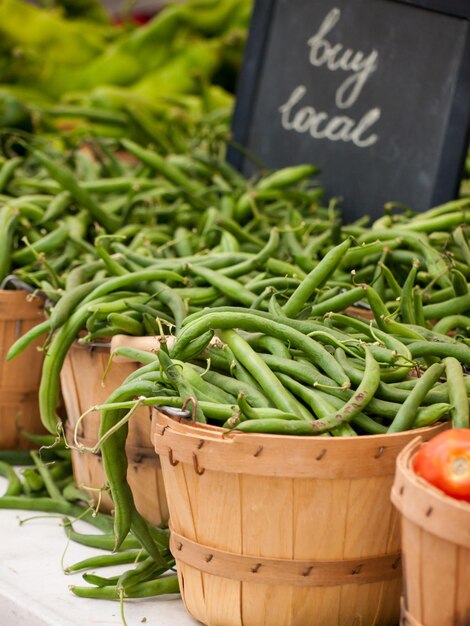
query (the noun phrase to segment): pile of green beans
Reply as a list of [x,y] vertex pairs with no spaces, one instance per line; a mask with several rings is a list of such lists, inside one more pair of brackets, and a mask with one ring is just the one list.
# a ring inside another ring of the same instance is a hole
[[[183,155],[166,155],[124,139],[118,144],[100,143],[93,146],[94,153],[72,151],[67,157],[35,147],[13,164],[4,162],[1,217],[8,207],[21,205],[25,195],[38,210],[8,223],[9,252],[4,270],[45,292],[49,300],[46,320],[13,344],[7,358],[15,358],[34,338],[45,336],[46,355],[39,395],[42,422],[52,434],[61,428],[56,409],[60,386],[60,369],[73,341],[91,344],[118,334],[176,337],[171,351],[163,345],[158,355],[120,349],[122,354],[142,363],[142,367],[113,392],[101,411],[101,452],[115,510],[112,530],[103,541],[117,551],[139,545],[147,556],[141,568],[150,578],[126,586],[127,597],[139,597],[176,582],[159,578],[169,560],[154,531],[138,514],[126,479],[127,465],[125,447],[128,425],[137,402],[190,410],[193,419],[237,431],[313,436],[356,436],[401,432],[448,420],[456,427],[469,427],[470,199],[465,197],[416,216],[397,212],[393,206],[372,225],[365,218],[346,226],[334,201],[325,207],[322,188],[312,178],[317,171],[311,166],[295,166],[246,180],[221,159],[218,145]],[[73,589],[79,595],[115,598],[124,593],[122,581],[87,576],[92,587]],[[79,221],[81,234],[69,229]],[[123,148],[129,158],[123,162],[119,152]],[[47,237],[60,238],[50,248]],[[33,241],[21,242],[24,231]]]
[[[112,517],[95,511],[87,503],[87,494],[76,486],[72,474],[70,450],[51,436],[35,436],[37,444],[44,446],[38,451],[11,453],[0,453],[0,475],[7,479],[6,487],[0,498],[0,509],[13,509],[57,515],[61,520],[67,539],[88,547],[110,552],[85,559],[65,568],[66,575],[84,571],[83,578],[90,586],[71,585],[72,592],[82,597],[119,600],[127,598],[146,597],[169,593],[178,593],[179,589],[176,576],[167,574],[174,566],[174,560],[169,550],[169,529],[148,527],[150,532],[161,553],[162,562],[158,563],[145,551],[137,538],[131,532],[126,536],[118,551],[114,552],[115,546]],[[100,568],[131,564],[132,569],[124,570],[120,575],[110,577],[96,576],[95,571]],[[72,519],[79,519],[88,523],[101,532],[89,534],[76,531]],[[23,465],[20,471],[15,465]]]

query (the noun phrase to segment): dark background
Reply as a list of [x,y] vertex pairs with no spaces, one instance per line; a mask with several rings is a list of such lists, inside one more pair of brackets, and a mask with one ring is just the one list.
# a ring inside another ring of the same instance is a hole
[[[417,210],[429,209],[439,159],[448,127],[452,92],[463,53],[468,24],[465,20],[386,0],[277,0],[265,50],[251,119],[245,122],[250,125],[245,145],[271,169],[310,161],[321,168],[320,178],[330,196],[344,196],[344,207],[349,221],[366,213],[381,216],[383,204],[388,201],[400,201]],[[370,108],[381,108],[381,119],[369,130],[379,135],[378,143],[368,148],[359,148],[350,143],[312,138],[309,133],[300,134],[282,129],[279,108],[299,83],[307,86],[307,93],[297,107],[309,105],[332,116],[345,114],[358,121]],[[341,43],[344,47],[369,54],[375,47],[379,54],[377,70],[369,77],[354,105],[348,109],[337,109],[334,101],[336,90],[350,73],[339,70],[333,72],[324,67],[310,65],[308,39],[317,32],[326,15],[334,7],[341,8],[341,19],[326,37],[331,44]],[[245,161],[244,172],[251,173],[254,168]]]

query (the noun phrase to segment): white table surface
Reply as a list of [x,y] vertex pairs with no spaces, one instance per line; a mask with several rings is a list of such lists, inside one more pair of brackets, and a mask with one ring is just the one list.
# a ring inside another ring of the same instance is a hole
[[[60,517],[36,519],[20,526],[18,521],[38,514],[26,511],[0,510],[0,626],[80,626],[97,625],[101,626],[122,625],[119,602],[75,597],[67,587],[72,584],[85,585],[80,573],[69,575],[63,574],[61,561],[66,567],[85,558],[106,552],[67,541]],[[196,626],[200,623],[192,619],[186,611],[179,595],[125,601],[125,616],[128,626]],[[99,575],[110,576],[133,566],[127,565],[118,567],[95,570]],[[86,533],[97,532],[89,524],[77,523],[76,529]],[[4,490],[5,481],[0,478],[0,495]]]

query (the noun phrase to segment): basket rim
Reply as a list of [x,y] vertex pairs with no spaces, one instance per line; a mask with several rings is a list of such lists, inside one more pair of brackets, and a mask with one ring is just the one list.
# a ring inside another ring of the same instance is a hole
[[[194,466],[196,472],[201,473],[203,468],[221,472],[297,478],[356,478],[387,477],[393,479],[396,457],[410,439],[415,437],[416,433],[412,431],[404,433],[350,437],[333,437],[274,435],[251,433],[240,433],[227,435],[222,427],[196,423],[169,416],[156,407],[152,407],[152,441],[159,455],[169,459],[172,465],[180,461]],[[423,437],[428,438],[445,428],[447,424],[439,424],[420,431]]]

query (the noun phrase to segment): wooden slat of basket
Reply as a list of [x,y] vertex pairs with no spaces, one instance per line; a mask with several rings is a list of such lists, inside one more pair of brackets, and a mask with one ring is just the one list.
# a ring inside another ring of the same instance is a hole
[[[92,348],[76,343],[71,348],[65,360],[61,375],[62,389],[68,416],[68,421],[66,430],[67,440],[72,443],[74,430],[80,416],[94,405],[104,403],[109,396],[123,381],[128,375],[136,370],[137,364],[128,360],[111,366],[108,376],[102,381],[103,375],[108,363],[110,352],[109,346],[96,346]],[[141,408],[132,416],[126,448],[129,463],[127,476],[134,498],[137,510],[151,523],[158,524],[168,519],[168,507],[166,501],[158,456],[151,445],[149,409]],[[96,503],[101,497],[101,510],[109,512],[115,507],[106,491],[99,496],[98,490],[106,488],[106,477],[101,457],[87,452],[81,453],[73,448],[72,457],[75,478],[77,482],[91,488],[90,493]],[[81,422],[77,429],[78,441],[88,448],[94,448],[99,437],[100,415],[97,411],[87,415]]]
[[42,345],[43,339],[37,340],[20,355],[10,362],[5,360],[6,352],[19,337],[44,319],[43,302],[40,298],[32,299],[24,292],[0,290],[0,449],[21,449],[30,448],[35,445],[20,435],[20,430],[35,434],[45,433],[39,417],[38,392],[44,354],[37,349]]
[[44,320],[44,310],[43,308],[44,302],[41,298],[32,296],[21,291],[16,291],[0,290],[0,321],[31,321],[38,323]]

